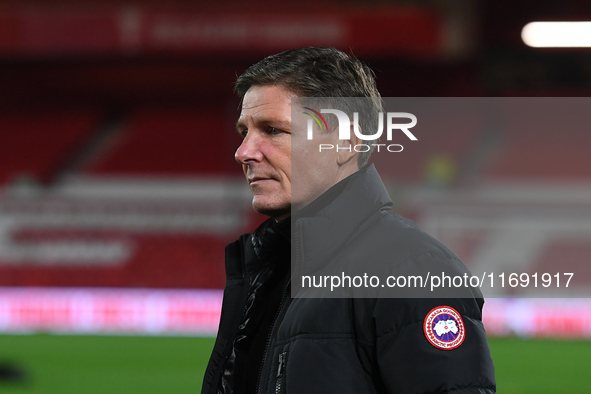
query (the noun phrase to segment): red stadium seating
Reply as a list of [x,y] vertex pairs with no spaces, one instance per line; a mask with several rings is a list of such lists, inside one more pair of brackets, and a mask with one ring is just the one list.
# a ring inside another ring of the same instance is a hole
[[587,101],[574,99],[563,100],[539,98],[512,102],[515,107],[506,113],[499,121],[499,132],[502,139],[502,145],[486,173],[489,178],[497,180],[555,181],[591,179],[591,167],[587,164],[589,155],[588,148],[591,144],[591,136],[588,132],[588,120],[582,117],[588,115]]
[[77,110],[68,109],[54,110],[38,110],[32,109],[25,112],[0,113],[0,155],[2,162],[0,169],[0,185],[5,184],[21,176],[33,177],[36,181],[47,182],[56,174],[76,149],[79,149],[90,136],[98,124],[99,112],[94,109],[85,108]]
[[[552,275],[559,273],[561,282],[560,286],[565,287],[568,277],[564,273],[574,273],[568,287],[575,287],[588,288],[591,284],[591,265],[587,264],[591,253],[591,246],[588,238],[582,238],[580,239],[559,240],[548,242],[543,249],[534,267],[531,268],[531,272],[548,273]],[[556,267],[561,267],[558,273]]]
[[125,125],[114,145],[88,167],[87,173],[95,175],[133,175],[184,176],[207,175],[223,175],[231,164],[234,171],[239,170],[233,163],[232,157],[238,141],[227,142],[233,129],[223,113],[216,113],[195,109],[149,109],[134,113]]
[[[457,111],[446,113],[428,113],[417,115],[420,119],[415,128],[411,130],[418,140],[414,141],[404,138],[391,142],[401,144],[404,148],[402,152],[396,153],[383,152],[379,153],[375,152],[370,161],[374,162],[380,173],[386,180],[401,182],[417,182],[425,180],[427,168],[431,159],[438,156],[445,156],[457,168],[461,166],[472,148],[476,147],[479,137],[482,132],[483,124],[479,115],[467,116],[458,116]],[[381,143],[389,143],[382,139]]]

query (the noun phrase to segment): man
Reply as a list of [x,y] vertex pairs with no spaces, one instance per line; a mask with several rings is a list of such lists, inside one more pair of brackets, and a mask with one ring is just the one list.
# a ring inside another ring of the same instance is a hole
[[[307,290],[299,288],[295,298],[289,293],[302,273],[323,272],[328,267],[357,270],[363,260],[379,260],[380,274],[421,272],[430,267],[442,267],[449,272],[463,273],[465,269],[453,253],[417,228],[413,223],[391,212],[392,203],[373,165],[366,165],[370,153],[344,149],[321,152],[310,149],[301,127],[296,127],[291,105],[299,97],[366,97],[370,112],[382,112],[381,102],[372,71],[356,59],[333,48],[301,48],[271,56],[250,67],[236,82],[236,91],[242,99],[242,109],[237,128],[243,140],[234,157],[241,164],[253,195],[252,207],[270,218],[251,234],[247,234],[226,248],[227,280],[218,335],[204,379],[202,393],[293,393],[297,394],[332,393],[494,393],[496,389],[492,362],[481,320],[482,299],[478,292],[465,298],[351,297],[344,298],[306,297]],[[353,133],[350,141],[340,140],[335,126],[327,123],[325,132],[315,134],[315,143],[355,145],[357,137]],[[367,119],[360,120],[362,133],[375,129]]]

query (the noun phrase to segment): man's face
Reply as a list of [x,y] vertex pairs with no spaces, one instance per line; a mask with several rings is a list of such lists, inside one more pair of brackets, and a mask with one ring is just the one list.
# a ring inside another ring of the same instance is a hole
[[235,154],[235,159],[241,164],[253,195],[252,205],[255,210],[278,220],[284,219],[290,215],[291,203],[291,111],[290,105],[292,93],[284,87],[272,85],[268,86],[252,86],[244,96],[241,113],[236,128],[244,139]]
[[[285,87],[278,85],[251,86],[244,97],[241,114],[237,124],[238,131],[244,138],[235,155],[235,159],[241,164],[253,195],[252,205],[255,210],[277,220],[282,220],[290,215],[292,206],[297,210],[301,209],[342,179],[357,170],[356,159],[351,159],[343,164],[343,159],[335,150],[319,152],[319,144],[338,144],[338,132],[317,133],[312,141],[306,139],[306,116],[300,111],[296,111],[295,128],[291,115],[291,97],[296,96]],[[292,168],[296,176],[292,178]]]

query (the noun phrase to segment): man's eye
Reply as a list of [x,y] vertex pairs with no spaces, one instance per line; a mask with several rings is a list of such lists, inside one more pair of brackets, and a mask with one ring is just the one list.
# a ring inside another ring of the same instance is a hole
[[282,134],[282,130],[272,127],[270,130],[271,134],[276,135],[280,134],[281,132]]
[[241,133],[239,133],[243,139],[244,138],[246,137],[248,133],[248,129],[245,129],[239,132]]

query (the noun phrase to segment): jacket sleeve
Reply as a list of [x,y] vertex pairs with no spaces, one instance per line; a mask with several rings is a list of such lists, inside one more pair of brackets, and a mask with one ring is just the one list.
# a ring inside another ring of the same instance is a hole
[[[473,299],[381,299],[377,301],[375,313],[376,331],[376,356],[380,376],[387,393],[494,393],[496,389],[493,364],[480,315],[477,301]],[[450,350],[444,350],[437,347],[428,340],[424,330],[424,321],[429,312],[442,306],[450,306],[460,313],[465,328],[464,339],[460,345]],[[398,313],[403,312],[406,320],[403,324],[397,325],[395,320],[387,316],[394,311]]]
[[[482,309],[484,301],[478,291],[473,297],[460,298],[454,297],[422,298],[381,298],[376,301],[373,316],[376,351],[375,356],[381,382],[387,393],[496,393],[496,385],[493,364],[482,320]],[[460,320],[452,322],[454,335],[437,337],[433,334],[448,332],[450,327],[445,325],[451,318],[445,312],[451,310],[453,315],[456,311]],[[431,266],[438,261],[429,261]],[[440,327],[435,325],[441,320]],[[451,341],[454,337],[460,339]]]

